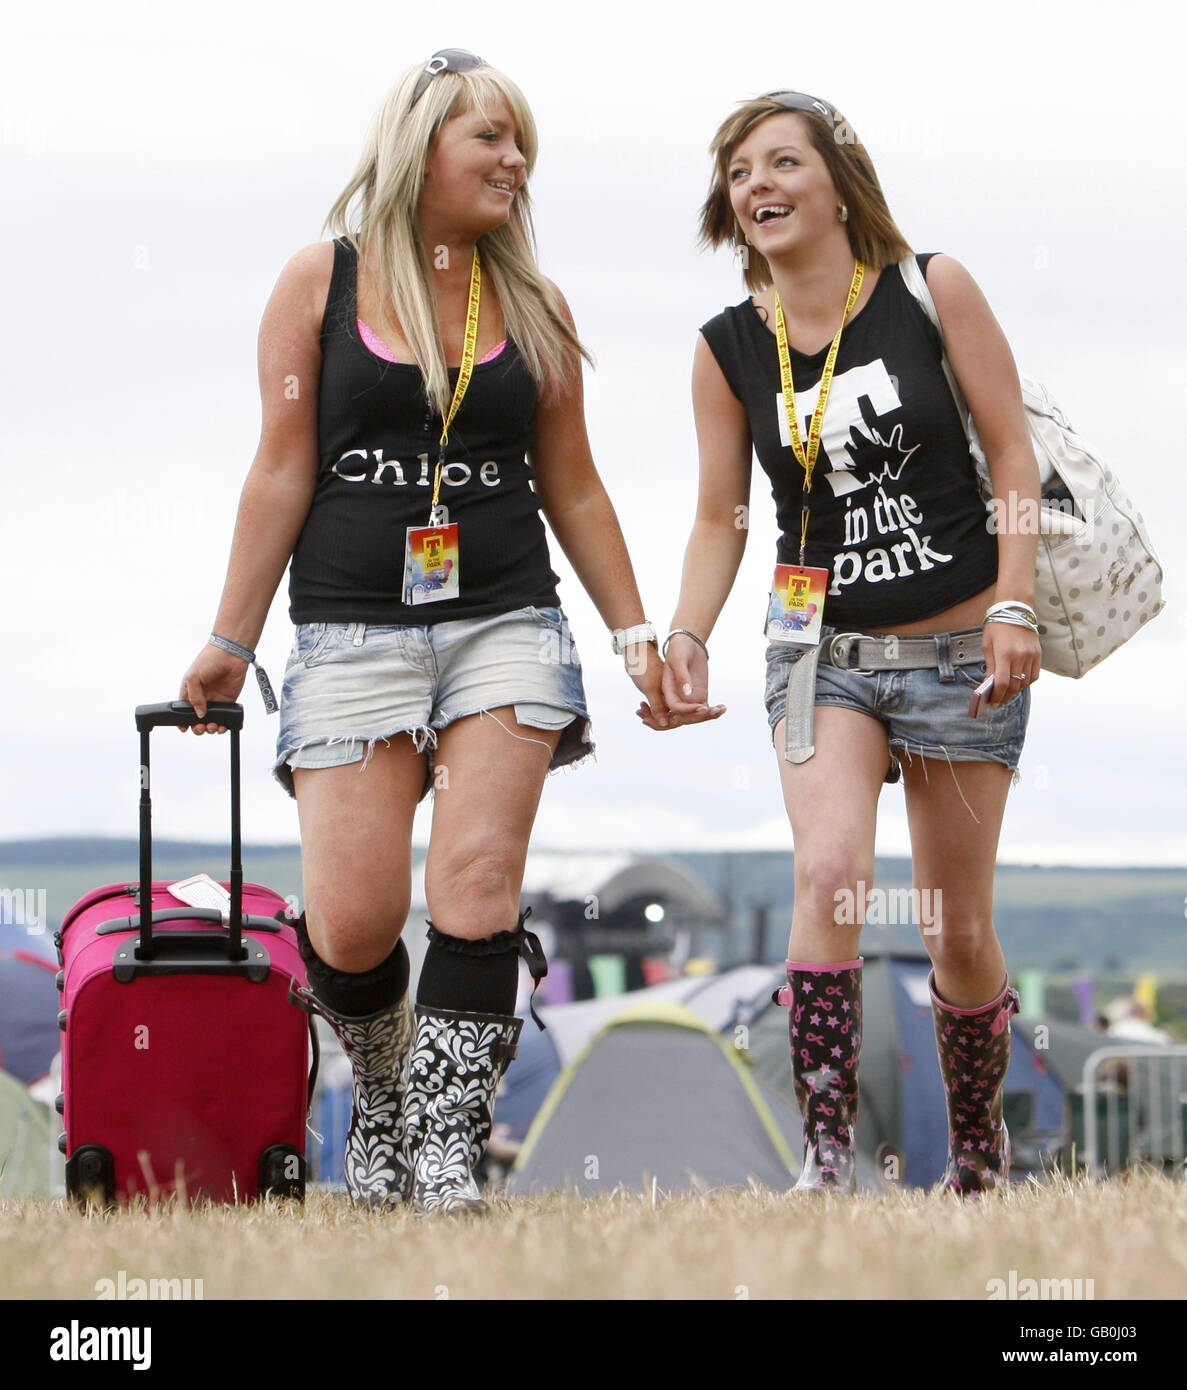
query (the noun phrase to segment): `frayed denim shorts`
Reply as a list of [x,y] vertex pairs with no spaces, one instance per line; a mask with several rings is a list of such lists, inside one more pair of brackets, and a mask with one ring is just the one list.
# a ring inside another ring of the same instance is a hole
[[[594,752],[580,661],[562,609],[528,607],[502,614],[416,626],[357,623],[314,623],[298,625],[284,676],[274,777],[293,796],[292,769],[333,767],[369,761],[376,743],[387,743],[400,734],[410,734],[417,751],[429,755],[422,799],[433,785],[433,758],[439,732],[459,718],[512,705],[518,724],[549,731],[563,730],[548,771],[584,760]],[[522,731],[508,730],[508,737],[525,737]]]
[[[892,764],[884,781],[897,782],[901,775],[900,754],[957,762],[999,762],[1017,774],[1030,710],[1029,686],[999,706],[984,705],[976,719],[969,715],[970,692],[986,678],[985,662],[953,667],[946,677],[938,668],[869,672],[844,669],[822,662],[817,667],[815,703],[851,709],[877,719],[886,729]],[[786,691],[791,668],[807,648],[793,644],[770,642],[767,648],[764,700],[773,739],[775,726],[786,714]],[[837,630],[825,626],[821,635],[828,637]]]

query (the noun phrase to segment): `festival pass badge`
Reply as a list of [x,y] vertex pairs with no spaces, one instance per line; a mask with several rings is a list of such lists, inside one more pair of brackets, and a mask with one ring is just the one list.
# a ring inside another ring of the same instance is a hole
[[403,586],[403,603],[413,605],[460,597],[458,523],[445,525],[407,528]]
[[777,565],[770,601],[766,631],[767,640],[812,645],[819,643],[829,570],[821,568],[805,568],[787,565]]

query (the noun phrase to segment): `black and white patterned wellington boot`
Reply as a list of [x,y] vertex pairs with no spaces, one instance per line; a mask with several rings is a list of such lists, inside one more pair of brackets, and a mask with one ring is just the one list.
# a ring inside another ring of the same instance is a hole
[[407,1091],[404,1102],[404,1160],[410,1175],[409,1199],[417,1213],[481,1214],[490,1210],[481,1195],[474,1174],[489,1141],[493,1103],[501,1077],[515,1055],[523,1020],[513,1016],[459,1012],[417,1005],[415,1012],[415,1035],[408,1061]]
[[298,990],[311,1009],[329,1021],[351,1065],[353,1076],[352,1109],[345,1149],[345,1176],[348,1193],[356,1204],[382,1208],[401,1203],[407,1197],[409,1174],[403,1160],[404,1097],[412,1027],[407,994],[393,1006],[366,1017],[346,1017],[333,1012],[308,989]]

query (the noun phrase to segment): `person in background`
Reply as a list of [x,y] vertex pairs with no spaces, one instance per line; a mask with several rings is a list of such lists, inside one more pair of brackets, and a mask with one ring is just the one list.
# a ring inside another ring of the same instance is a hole
[[1147,1004],[1135,997],[1120,1001],[1116,1011],[1117,1016],[1113,1022],[1106,1021],[1108,1036],[1122,1040],[1159,1045],[1170,1045],[1174,1040],[1170,1034],[1154,1025]]

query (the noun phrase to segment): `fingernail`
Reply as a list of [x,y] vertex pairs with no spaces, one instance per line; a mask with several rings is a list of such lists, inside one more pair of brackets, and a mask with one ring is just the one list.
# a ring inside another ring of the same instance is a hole
[[683,692],[685,696],[691,696],[692,692],[692,688],[691,684],[686,683],[683,687]]

